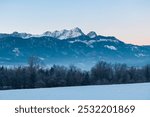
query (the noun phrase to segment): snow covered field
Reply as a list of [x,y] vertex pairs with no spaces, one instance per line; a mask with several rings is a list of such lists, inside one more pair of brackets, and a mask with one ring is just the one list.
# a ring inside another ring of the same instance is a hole
[[150,83],[142,83],[140,84],[134,84],[116,85],[110,85],[96,86],[92,86],[74,87],[54,88],[32,89],[18,90],[14,90],[0,91],[0,100],[5,100],[3,99],[10,100],[150,100]]

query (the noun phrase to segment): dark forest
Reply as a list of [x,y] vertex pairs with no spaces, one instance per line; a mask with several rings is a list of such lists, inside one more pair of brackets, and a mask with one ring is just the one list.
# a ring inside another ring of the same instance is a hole
[[15,89],[19,89],[40,88],[57,87],[74,86],[95,85],[117,84],[137,83],[150,82],[150,65],[146,65],[140,68],[131,66],[129,67],[125,64],[113,64],[102,61],[97,62],[97,64],[90,69],[92,70],[86,71],[82,70],[73,65],[71,65],[68,67],[56,65],[54,65],[50,68],[44,68],[40,62],[37,57],[30,57],[28,61],[28,66],[23,66],[11,68],[9,68],[2,66],[0,68],[0,90]]

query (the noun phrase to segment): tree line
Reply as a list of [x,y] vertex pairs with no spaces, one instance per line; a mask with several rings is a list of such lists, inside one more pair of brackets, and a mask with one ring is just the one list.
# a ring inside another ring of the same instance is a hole
[[23,66],[11,68],[9,68],[1,66],[0,69],[0,90],[9,89],[18,89],[37,88],[58,87],[70,86],[74,86],[95,85],[116,84],[137,83],[150,82],[150,65],[146,65],[140,68],[134,67],[129,67],[125,64],[113,64],[102,61],[100,61],[88,71],[85,71],[78,68],[73,65],[72,65],[68,67],[56,65],[54,65],[50,68],[42,68],[40,64],[41,64],[39,60],[35,57],[31,57],[29,60],[29,65],[27,66]]

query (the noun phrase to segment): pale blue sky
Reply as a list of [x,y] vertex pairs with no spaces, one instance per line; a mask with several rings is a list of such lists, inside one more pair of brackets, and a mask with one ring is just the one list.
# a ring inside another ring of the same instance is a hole
[[70,29],[76,27],[82,28],[83,32],[87,33],[92,30],[96,31],[98,34],[105,35],[110,35],[115,36],[120,39],[126,42],[131,43],[142,45],[145,44],[150,46],[150,0],[0,0],[0,33],[12,33],[13,31],[26,32],[30,33],[39,34],[44,32],[48,30],[51,31],[64,29]]

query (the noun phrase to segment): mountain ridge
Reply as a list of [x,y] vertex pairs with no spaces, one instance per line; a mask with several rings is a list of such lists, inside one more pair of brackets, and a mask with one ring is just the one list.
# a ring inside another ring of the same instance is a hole
[[4,33],[0,33],[0,38],[12,36],[15,37],[19,37],[27,39],[27,38],[36,37],[41,37],[46,36],[55,38],[63,40],[63,39],[76,38],[74,37],[84,36],[88,36],[92,38],[98,36],[96,33],[97,32],[91,31],[88,33],[87,34],[83,33],[83,32],[80,28],[76,27],[74,28],[69,30],[65,29],[61,30],[60,31],[56,30],[52,32],[51,31],[47,31],[42,34],[36,34],[24,33],[26,32],[21,33],[16,31],[10,34]]
[[[150,46],[139,46],[131,44],[127,44],[112,36],[104,36],[98,35],[94,32],[90,32],[90,34],[88,33],[87,35],[80,31],[80,29],[77,29],[73,30],[62,30],[59,36],[57,34],[57,38],[49,36],[41,35],[43,36],[31,36],[30,34],[24,33],[19,33],[19,34],[16,32],[9,35],[5,34],[0,35],[0,64],[2,65],[13,64],[22,64],[20,65],[27,63],[28,58],[32,56],[36,56],[41,59],[44,63],[49,64],[63,64],[67,65],[76,63],[77,66],[83,67],[88,65],[88,67],[92,66],[93,65],[98,61],[102,60],[103,61],[108,61],[114,63],[124,63],[131,64],[135,66],[139,66],[150,63]],[[71,31],[76,32],[81,32],[76,34],[83,34],[81,35],[75,36],[71,37],[67,35],[68,38],[63,39],[58,37],[63,37],[62,36],[62,34],[72,34]],[[28,36],[28,38],[24,37]]]

